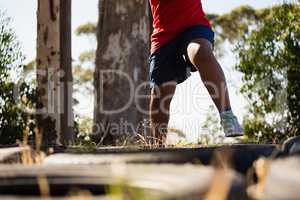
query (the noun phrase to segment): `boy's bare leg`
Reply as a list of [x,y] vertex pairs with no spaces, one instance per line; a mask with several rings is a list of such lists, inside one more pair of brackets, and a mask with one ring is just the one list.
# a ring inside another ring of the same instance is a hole
[[224,73],[220,65],[216,59],[213,53],[213,46],[208,40],[204,39],[195,39],[188,45],[187,50],[189,59],[199,72],[202,79],[211,97],[219,111],[221,113],[227,109],[230,109],[231,107]]
[[169,116],[170,104],[175,92],[176,86],[176,82],[169,82],[167,83],[157,87],[153,88],[151,92],[150,107],[150,124],[151,136],[153,137],[152,142],[152,144],[158,145],[162,145],[165,143],[167,131],[168,124],[169,120]]
[[198,39],[191,42],[188,46],[187,50],[189,58],[193,65],[197,68],[204,83],[211,97],[219,111],[221,120],[221,124],[223,128],[226,137],[235,137],[242,136],[244,132],[237,118],[231,110],[231,106],[224,73],[220,65],[216,59],[213,53],[213,49],[212,45],[208,40],[204,39]]

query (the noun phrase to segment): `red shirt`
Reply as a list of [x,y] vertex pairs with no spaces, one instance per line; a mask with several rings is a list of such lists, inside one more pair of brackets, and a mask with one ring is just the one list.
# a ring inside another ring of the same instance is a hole
[[188,28],[195,25],[200,25],[211,26],[209,22],[206,18],[203,10],[201,0],[150,0],[153,18],[153,23],[154,31],[152,35],[151,42],[151,51],[152,53],[168,42],[175,38],[178,34],[182,32]]

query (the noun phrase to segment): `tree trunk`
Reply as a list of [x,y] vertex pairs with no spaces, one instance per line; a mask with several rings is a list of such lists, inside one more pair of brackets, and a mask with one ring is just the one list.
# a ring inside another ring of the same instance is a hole
[[61,132],[63,133],[61,136],[61,143],[66,145],[74,142],[74,123],[73,104],[73,100],[72,96],[73,90],[72,62],[72,42],[71,19],[71,14],[72,16],[71,7],[71,0],[61,0],[60,5],[60,51],[61,69],[64,73],[64,75],[61,79],[62,89],[63,93],[61,95],[61,103],[63,111],[61,115]]
[[138,125],[145,117],[147,110],[146,100],[141,98],[137,99],[134,93],[137,92],[141,95],[146,95],[146,86],[142,87],[137,87],[147,81],[148,68],[147,63],[149,51],[149,38],[150,34],[149,17],[149,6],[147,0],[141,0],[137,1],[129,0],[99,0],[99,12],[98,31],[97,36],[98,44],[96,56],[96,67],[94,77],[95,94],[94,117],[94,133],[100,134],[102,138],[102,144],[112,144],[114,139],[108,136],[120,136],[116,134],[131,134],[135,133],[135,129]]
[[[37,15],[38,23],[37,32],[38,30],[37,39],[37,94],[38,98],[37,107],[37,121],[38,131],[42,136],[42,141],[44,146],[50,146],[63,144],[71,138],[68,136],[63,137],[64,134],[70,134],[73,132],[68,132],[66,127],[73,122],[73,114],[69,115],[69,112],[64,112],[71,105],[64,102],[72,98],[72,95],[68,96],[69,94],[65,88],[68,84],[67,82],[70,78],[70,61],[70,29],[69,31],[70,22],[69,16],[65,19],[60,17],[62,11],[64,12],[70,9],[70,4],[65,0],[62,1],[58,0],[38,0],[38,8]],[[63,13],[63,17],[71,14],[70,13]],[[61,24],[65,22],[67,23],[62,28]],[[61,10],[61,5],[63,5],[64,10]],[[64,33],[60,34],[62,31],[67,31]],[[67,117],[72,115],[72,118]],[[65,124],[66,121],[70,122]]]

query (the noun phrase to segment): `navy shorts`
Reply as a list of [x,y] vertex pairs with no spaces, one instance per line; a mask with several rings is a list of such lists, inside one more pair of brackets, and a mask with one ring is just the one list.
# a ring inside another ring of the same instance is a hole
[[155,86],[159,86],[166,82],[175,81],[179,84],[183,82],[190,76],[192,71],[193,72],[197,70],[195,68],[189,60],[187,54],[187,47],[190,42],[195,39],[199,38],[203,38],[209,41],[214,45],[214,33],[210,27],[205,26],[201,25],[197,25],[189,28],[179,35],[173,40],[164,45],[160,48],[150,55],[149,59],[150,67],[150,79],[151,89]]

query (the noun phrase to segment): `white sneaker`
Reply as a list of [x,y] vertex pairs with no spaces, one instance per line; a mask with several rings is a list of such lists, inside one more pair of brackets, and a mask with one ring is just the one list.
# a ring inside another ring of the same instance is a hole
[[227,111],[222,113],[221,112],[220,118],[221,116],[221,124],[226,137],[237,137],[242,136],[244,135],[244,131],[239,122],[238,121],[237,117],[234,115],[232,111]]

